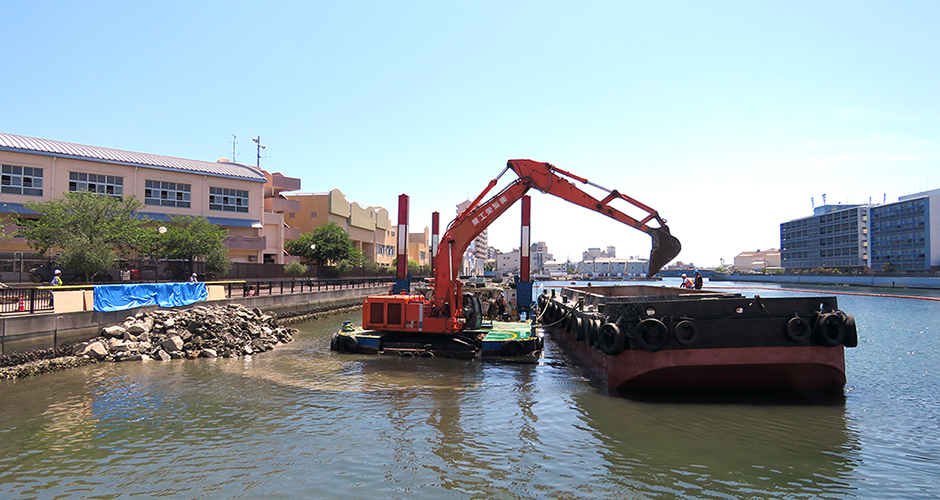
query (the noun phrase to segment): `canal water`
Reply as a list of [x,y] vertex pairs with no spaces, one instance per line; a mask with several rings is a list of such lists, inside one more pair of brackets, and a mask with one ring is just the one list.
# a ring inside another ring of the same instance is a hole
[[[796,399],[677,398],[634,400],[607,396],[549,341],[539,363],[527,364],[341,355],[328,351],[329,337],[352,313],[303,324],[294,342],[259,356],[235,359],[103,364],[0,384],[0,498],[368,498],[401,499],[438,498],[520,499],[785,498],[940,498],[940,302],[900,298],[839,295],[839,304],[857,318],[860,345],[846,351],[848,383],[842,398],[812,405]],[[779,289],[750,289],[751,284],[740,284],[745,295],[780,296],[794,293]],[[838,291],[872,291],[839,287]]]

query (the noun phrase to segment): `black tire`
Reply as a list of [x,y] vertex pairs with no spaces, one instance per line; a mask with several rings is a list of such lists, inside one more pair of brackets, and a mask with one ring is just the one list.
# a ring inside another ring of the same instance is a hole
[[359,346],[356,338],[352,336],[348,335],[339,335],[337,341],[337,348],[338,352],[348,354],[355,353],[358,349]]
[[683,320],[676,325],[674,331],[674,335],[678,343],[684,346],[690,346],[696,342],[698,335],[697,328],[694,322],[689,320]]
[[845,323],[843,319],[840,315],[833,313],[824,313],[819,317],[813,333],[817,341],[821,344],[828,347],[834,347],[842,344],[845,338]]
[[634,338],[638,346],[643,349],[649,351],[657,351],[663,349],[669,343],[668,329],[662,321],[654,318],[646,318],[636,326]]
[[551,324],[556,322],[558,317],[558,308],[557,304],[553,301],[548,303],[547,316],[547,324]]
[[812,328],[810,324],[806,319],[798,317],[793,317],[788,322],[786,326],[786,332],[787,336],[791,341],[798,342],[803,342],[809,338],[812,333]]
[[585,337],[585,330],[584,323],[585,325],[585,320],[577,316],[573,316],[572,327],[575,340],[579,341],[583,341]]
[[521,343],[517,340],[513,340],[503,344],[500,350],[500,354],[503,356],[510,357],[517,356],[522,353],[523,347]]
[[850,315],[846,315],[845,320],[845,329],[844,346],[852,348],[857,347],[858,343],[858,338],[857,329],[854,316]]
[[570,315],[566,318],[565,325],[565,329],[569,334],[573,332],[574,330],[574,323],[576,318],[574,315]]
[[600,328],[597,340],[597,345],[602,352],[608,355],[615,356],[623,352],[626,346],[626,338],[617,325],[613,323],[606,323]]
[[31,274],[30,277],[30,281],[34,283],[39,283],[43,282],[43,279],[41,275],[37,274]]
[[598,337],[601,325],[602,325],[601,320],[595,319],[591,321],[591,328],[589,332],[588,339],[588,346],[596,346]]
[[337,332],[332,335],[330,341],[330,350],[333,351],[337,351],[338,349],[337,340],[338,342],[339,333]]

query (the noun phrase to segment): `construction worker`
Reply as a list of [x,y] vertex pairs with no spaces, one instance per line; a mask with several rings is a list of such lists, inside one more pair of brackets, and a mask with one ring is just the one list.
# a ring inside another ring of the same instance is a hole
[[691,280],[688,278],[687,274],[683,273],[682,276],[682,281],[680,285],[680,288],[693,288],[693,284]]
[[192,273],[190,277],[189,282],[193,283],[197,283],[198,282],[197,273]]
[[[61,269],[55,269],[53,274],[53,278],[50,280],[49,285],[52,286],[63,286],[63,281],[61,277]],[[50,292],[50,299],[49,306],[54,308],[54,294]]]

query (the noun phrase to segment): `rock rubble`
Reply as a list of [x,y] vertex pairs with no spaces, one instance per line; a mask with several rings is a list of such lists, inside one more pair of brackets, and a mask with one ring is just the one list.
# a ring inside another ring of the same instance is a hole
[[228,357],[235,357],[268,351],[279,345],[292,341],[295,330],[279,327],[275,316],[263,312],[258,308],[250,309],[235,303],[224,306],[198,306],[185,310],[157,310],[128,317],[123,323],[102,328],[100,337],[73,345],[73,355],[103,361],[120,361],[159,360]]

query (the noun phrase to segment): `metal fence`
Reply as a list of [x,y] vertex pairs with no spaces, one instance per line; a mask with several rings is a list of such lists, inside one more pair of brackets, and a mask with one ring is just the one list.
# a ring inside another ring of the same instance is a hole
[[32,313],[44,311],[51,311],[53,308],[52,295],[51,290],[36,288],[2,288],[0,291],[0,313],[4,314],[9,313]]
[[[371,278],[297,279],[242,281],[207,282],[207,285],[222,285],[225,289],[227,298],[238,297],[279,295],[372,287],[392,283],[394,279],[389,277]],[[24,314],[49,312],[53,310],[52,288],[47,287],[0,288],[0,314]],[[91,285],[81,287],[65,287],[69,289],[93,288]]]

